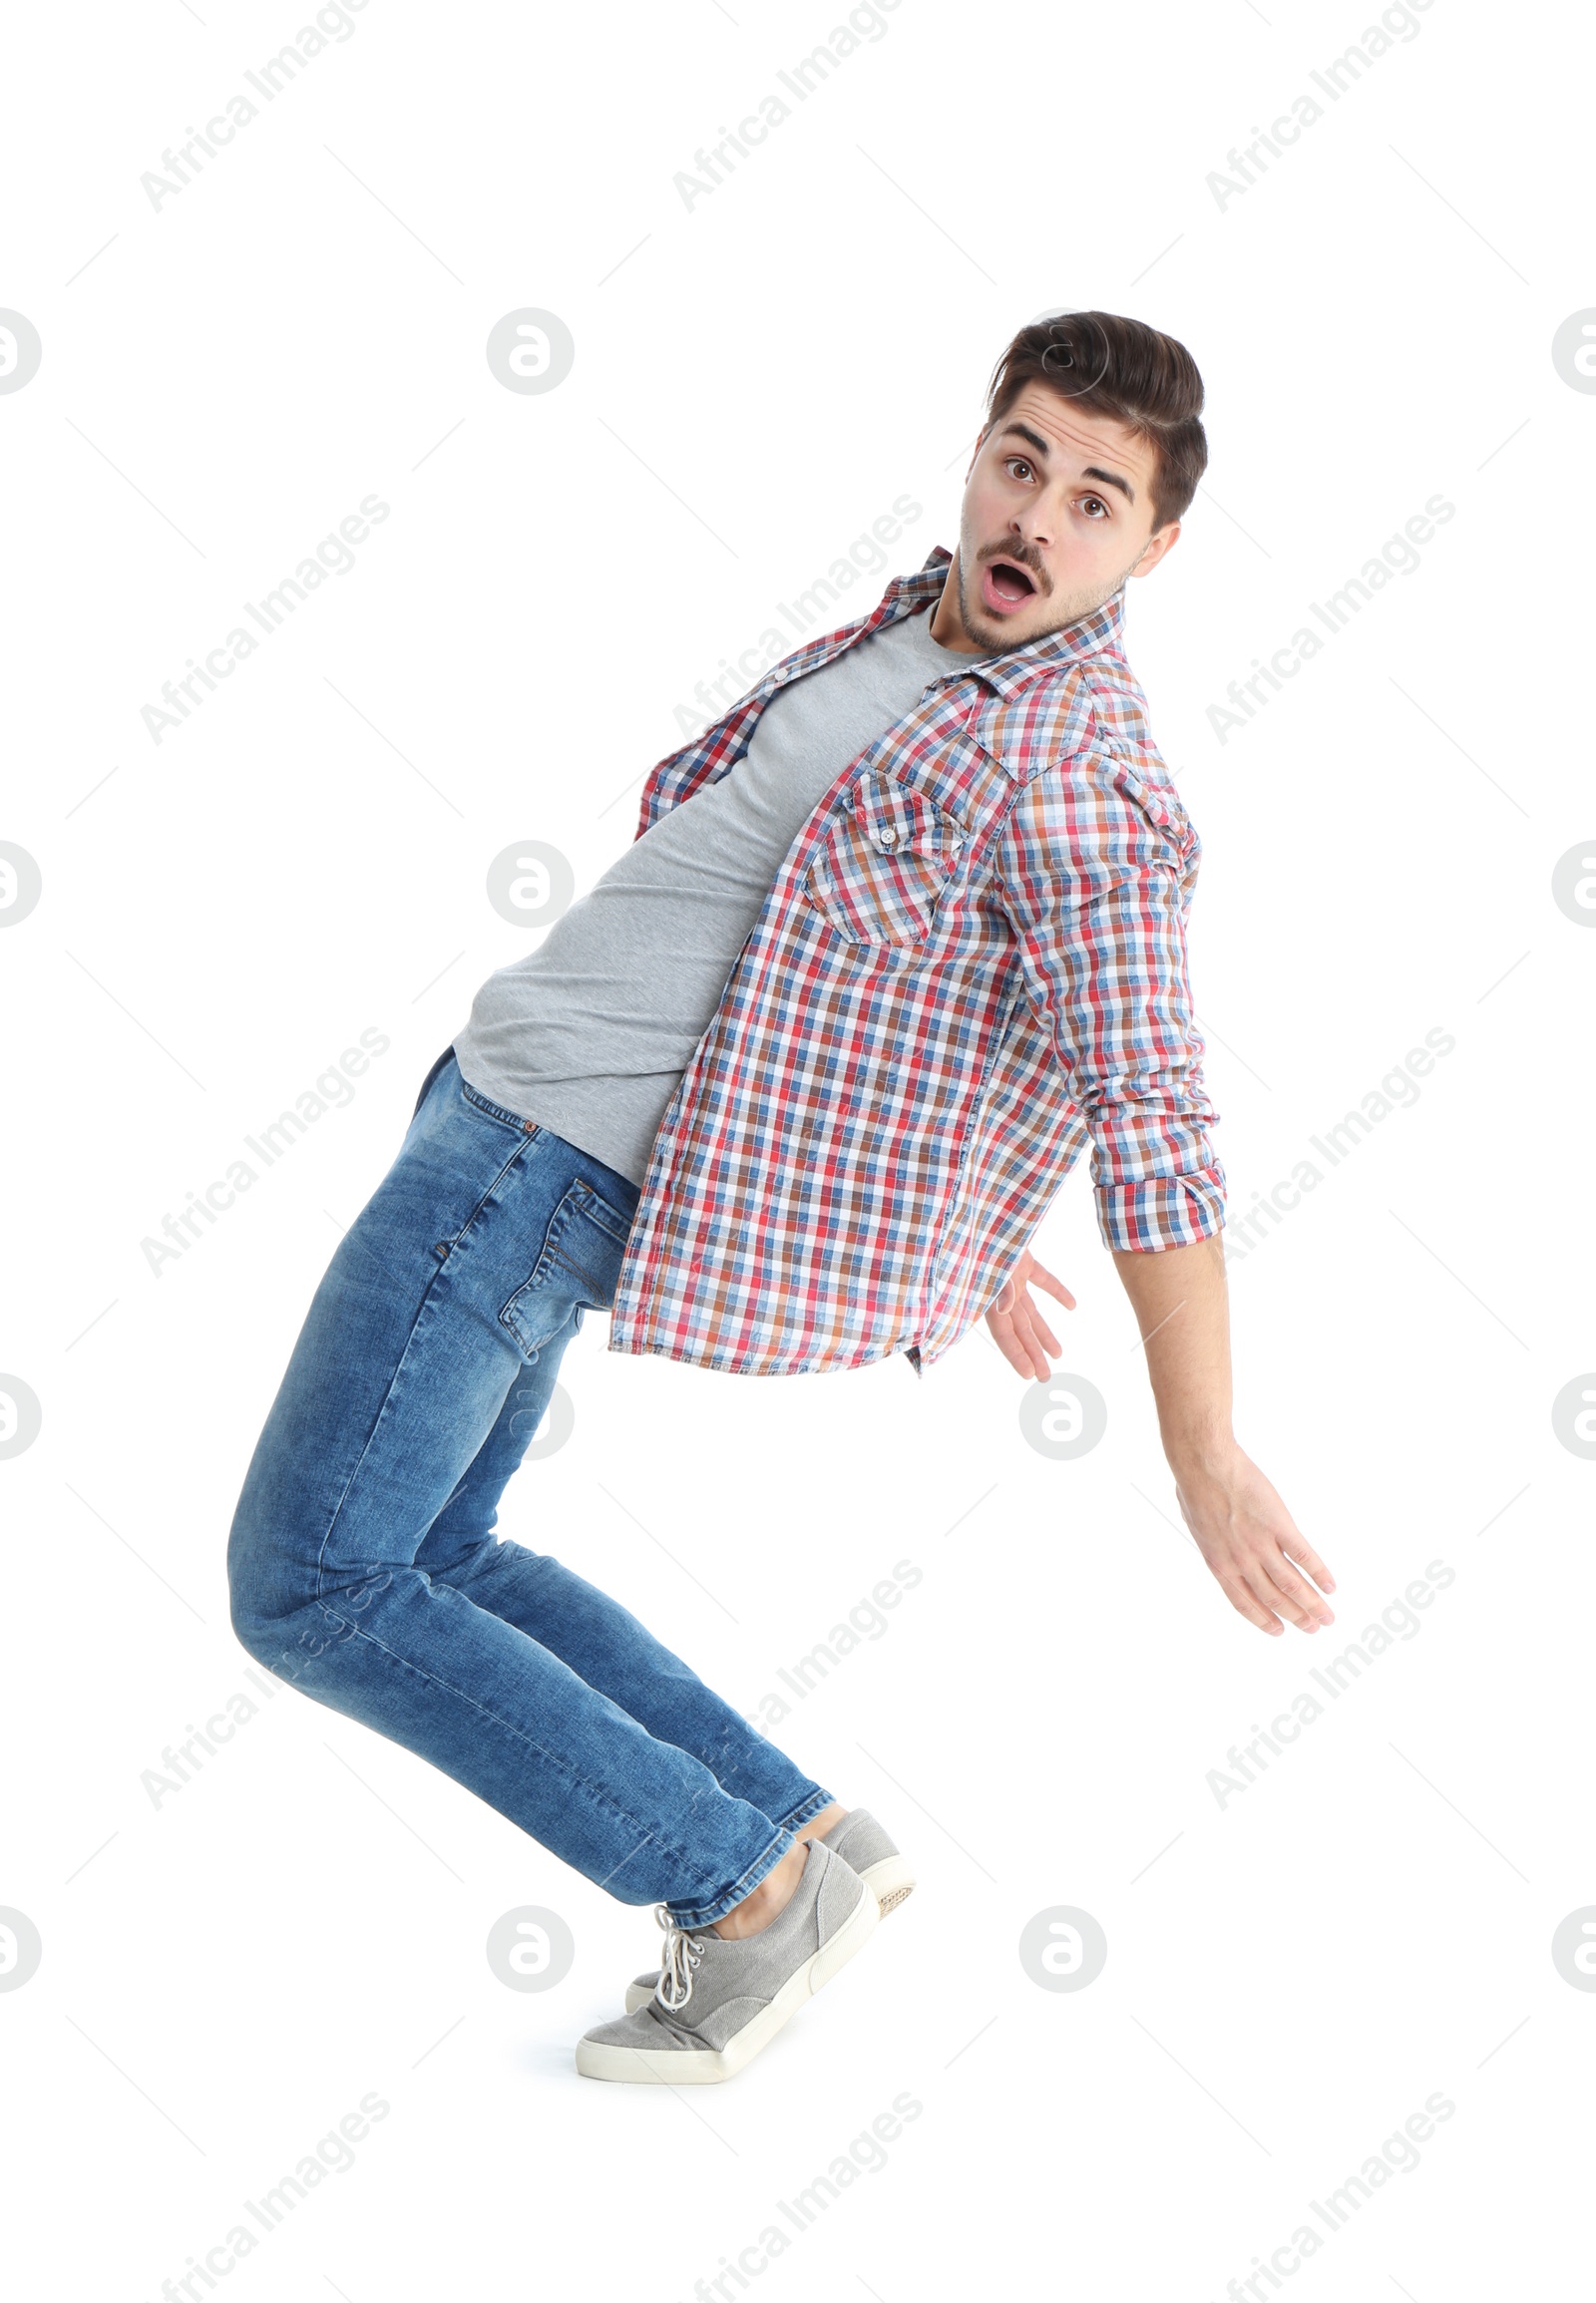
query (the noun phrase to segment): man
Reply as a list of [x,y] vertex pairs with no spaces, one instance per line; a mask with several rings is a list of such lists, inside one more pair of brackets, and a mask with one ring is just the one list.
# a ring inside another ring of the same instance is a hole
[[662,1959],[576,2053],[589,2077],[691,2085],[730,2078],[913,1888],[913,1872],[878,1822],[806,1776],[622,1608],[549,1556],[493,1535],[499,1496],[545,1414],[563,1351],[591,1309],[611,1311],[609,1345],[755,1375],[852,1367],[901,1350],[921,1375],[981,1317],[1017,1372],[1045,1382],[1058,1345],[1028,1288],[1075,1302],[1026,1244],[1088,1137],[1099,1227],[1135,1309],[1181,1512],[1231,1604],[1266,1633],[1330,1622],[1331,1576],[1233,1436],[1221,1229],[1225,1203],[1186,977],[1184,930],[1201,847],[1155,748],[1120,641],[1124,584],[1166,558],[1206,463],[1201,381],[1185,347],[1130,318],[1080,311],[1021,329],[998,362],[965,490],[957,554],[938,550],[863,619],[798,650],[646,780],[635,842],[537,949],[480,987],[466,1027],[430,1070],[397,1160],[332,1257],[247,1471],[228,1546],[234,1628],[266,1668],[430,1759],[621,1901],[657,1903]]

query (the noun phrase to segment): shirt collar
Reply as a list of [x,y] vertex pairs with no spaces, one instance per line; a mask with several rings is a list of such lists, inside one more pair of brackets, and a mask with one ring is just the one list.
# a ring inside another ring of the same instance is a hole
[[[1121,651],[1123,624],[1123,591],[1072,623],[989,658],[970,658],[970,674],[983,678],[1006,698],[1039,675],[1059,670],[1108,648]],[[921,569],[890,583],[867,627],[874,630],[939,598],[953,554],[937,545]]]

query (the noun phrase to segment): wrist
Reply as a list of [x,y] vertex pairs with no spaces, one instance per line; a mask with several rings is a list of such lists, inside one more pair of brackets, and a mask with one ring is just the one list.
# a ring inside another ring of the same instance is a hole
[[1164,1448],[1167,1462],[1178,1484],[1224,1479],[1234,1464],[1240,1449],[1229,1425],[1221,1429],[1212,1427],[1165,1434]]

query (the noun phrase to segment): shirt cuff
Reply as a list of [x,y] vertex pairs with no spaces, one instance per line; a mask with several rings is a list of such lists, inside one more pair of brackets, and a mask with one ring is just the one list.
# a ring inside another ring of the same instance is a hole
[[1132,1182],[1097,1186],[1094,1193],[1098,1224],[1104,1244],[1111,1250],[1141,1252],[1193,1244],[1220,1231],[1225,1221],[1226,1183],[1223,1165],[1217,1161],[1204,1169],[1176,1176],[1155,1176]]

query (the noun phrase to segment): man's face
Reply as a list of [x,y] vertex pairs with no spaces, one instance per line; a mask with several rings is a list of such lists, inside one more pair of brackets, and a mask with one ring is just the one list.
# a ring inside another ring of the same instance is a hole
[[1111,597],[1130,575],[1148,575],[1180,536],[1178,521],[1152,533],[1155,449],[1114,418],[1082,412],[1065,396],[1032,380],[979,441],[969,470],[961,513],[960,540],[933,619],[932,634],[943,644],[965,653],[1012,649],[1079,619]]

